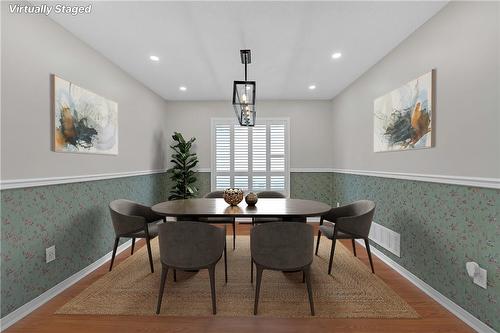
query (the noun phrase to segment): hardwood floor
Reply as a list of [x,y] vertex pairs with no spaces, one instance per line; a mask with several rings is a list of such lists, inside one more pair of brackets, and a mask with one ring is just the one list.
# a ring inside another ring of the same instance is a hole
[[[392,288],[414,308],[422,318],[418,319],[338,319],[308,318],[290,319],[253,317],[245,318],[213,316],[207,313],[207,317],[162,317],[153,315],[149,316],[116,316],[76,315],[54,315],[57,309],[79,293],[96,280],[107,273],[109,263],[102,266],[97,270],[38,309],[5,331],[7,333],[61,333],[140,332],[216,332],[220,333],[267,332],[279,333],[284,332],[368,332],[372,333],[413,332],[432,332],[449,333],[474,332],[469,327],[386,265],[375,256],[374,261],[376,274]],[[367,256],[364,248],[359,247],[357,253],[360,260],[369,265]],[[248,234],[250,229],[248,225],[240,225],[236,228],[239,235]],[[117,258],[114,264],[118,264],[129,256],[129,251],[124,251]],[[136,248],[143,246],[145,242],[137,242]],[[350,241],[344,244],[351,249]],[[232,232],[229,226],[228,233]]]

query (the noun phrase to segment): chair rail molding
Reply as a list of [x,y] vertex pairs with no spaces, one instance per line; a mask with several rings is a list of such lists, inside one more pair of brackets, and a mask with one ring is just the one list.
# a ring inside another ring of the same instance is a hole
[[[441,175],[377,171],[347,169],[329,168],[290,168],[290,173],[337,173],[399,179],[448,184],[485,188],[500,189],[500,178],[470,177],[450,175]],[[168,169],[157,169],[155,170],[133,171],[85,175],[55,177],[39,178],[14,179],[10,180],[0,180],[0,190],[32,187],[73,183],[137,176],[164,173]],[[207,173],[211,172],[211,168],[199,168],[197,172]]]
[[384,178],[389,178],[418,181],[449,184],[485,188],[500,189],[500,178],[471,177],[451,175],[438,175],[430,174],[408,173],[397,172],[375,171],[363,170],[343,169],[331,168],[331,172],[337,173],[370,176]]
[[292,168],[291,167],[290,172],[303,173],[316,173],[333,172],[333,169],[331,168],[317,167],[319,168]]
[[58,177],[36,178],[17,179],[9,180],[1,180],[0,186],[0,190],[32,187],[62,184],[84,182],[110,179],[155,174],[167,172],[167,169],[157,169],[155,170],[133,171],[110,173],[88,175],[66,176]]

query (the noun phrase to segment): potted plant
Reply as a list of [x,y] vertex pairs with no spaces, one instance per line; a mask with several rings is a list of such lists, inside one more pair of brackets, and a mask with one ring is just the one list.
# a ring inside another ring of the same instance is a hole
[[192,144],[196,139],[192,138],[187,141],[183,138],[182,134],[176,131],[172,137],[175,142],[176,143],[170,146],[174,152],[171,156],[172,157],[171,161],[174,166],[167,171],[170,173],[170,179],[175,183],[167,200],[175,200],[191,198],[197,196],[198,189],[194,185],[197,180],[195,168],[198,163],[198,159],[196,153],[191,153]]

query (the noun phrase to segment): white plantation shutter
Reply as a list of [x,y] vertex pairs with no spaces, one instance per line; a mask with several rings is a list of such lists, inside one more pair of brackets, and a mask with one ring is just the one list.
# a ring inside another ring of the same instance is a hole
[[216,163],[216,171],[221,172],[225,171],[229,172],[231,168],[230,164],[231,158],[230,150],[231,142],[230,136],[231,132],[231,127],[227,125],[216,126],[215,133],[215,146],[216,155],[215,159]]
[[218,188],[223,189],[231,187],[231,183],[230,176],[216,176],[216,182],[215,180],[216,188]]
[[233,125],[234,141],[234,171],[239,172],[248,172],[249,170],[248,162],[249,158],[248,153],[249,143],[249,137],[248,139],[249,134],[248,127],[244,127],[237,125]]
[[270,171],[285,171],[285,128],[284,124],[271,124],[270,127]]
[[289,190],[288,119],[262,119],[253,127],[242,127],[231,119],[212,119],[212,190],[222,190],[229,187],[235,187],[252,191],[273,190],[288,194]]
[[259,124],[254,126],[252,130],[252,167],[253,171],[262,172],[267,171],[267,126],[265,125]]

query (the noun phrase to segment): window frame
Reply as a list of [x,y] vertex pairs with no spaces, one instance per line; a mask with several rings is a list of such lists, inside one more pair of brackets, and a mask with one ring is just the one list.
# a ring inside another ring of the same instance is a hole
[[[244,172],[234,172],[234,130],[231,128],[231,156],[230,158],[232,171],[226,172],[230,176],[248,176],[250,188],[251,178],[254,174],[260,174],[271,175],[274,173],[278,175],[284,174],[285,180],[285,189],[277,191],[282,193],[288,198],[290,195],[290,117],[270,117],[268,118],[258,118],[257,126],[265,122],[266,126],[266,130],[269,134],[270,129],[269,125],[273,123],[282,124],[286,125],[284,133],[285,137],[285,155],[284,153],[285,167],[284,172],[274,172],[270,171],[270,137],[269,135],[266,141],[267,148],[266,151],[269,156],[266,156],[267,167],[268,171],[262,172],[253,172],[253,157],[252,146],[253,140],[249,140],[248,145],[249,145],[248,149],[250,153],[248,157],[248,171]],[[222,124],[225,125],[240,125],[235,118],[217,118],[211,118],[210,140],[211,152],[211,178],[211,191],[217,190],[216,185],[216,177],[217,173],[216,168],[216,148],[215,133],[216,125]],[[253,131],[252,127],[248,127],[250,131]],[[244,191],[254,191],[248,189]],[[232,179],[231,184],[234,184]]]

